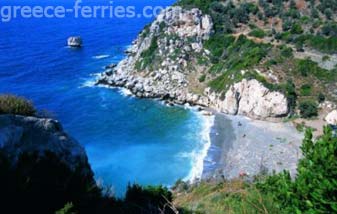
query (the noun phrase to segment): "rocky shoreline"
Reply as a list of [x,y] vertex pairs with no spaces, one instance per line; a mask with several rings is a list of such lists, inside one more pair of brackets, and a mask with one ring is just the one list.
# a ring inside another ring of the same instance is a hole
[[[193,59],[197,54],[207,58],[210,52],[203,47],[203,42],[207,40],[212,32],[213,24],[209,16],[205,15],[198,9],[186,10],[179,7],[169,7],[149,26],[143,30],[126,52],[126,58],[116,65],[112,64],[106,67],[107,71],[100,75],[96,84],[104,86],[126,88],[135,96],[141,98],[148,98],[164,100],[166,104],[171,105],[177,104],[182,105],[200,106],[210,112],[204,114],[215,114],[215,121],[210,134],[211,144],[204,162],[202,179],[218,177],[235,178],[242,174],[249,175],[254,175],[266,170],[270,172],[274,170],[279,171],[287,168],[294,176],[299,155],[297,154],[302,138],[295,128],[279,123],[262,122],[265,120],[279,121],[283,117],[287,116],[289,111],[288,101],[285,95],[277,91],[271,91],[255,79],[243,79],[230,85],[226,92],[218,92],[205,85],[196,90],[196,83],[195,79],[202,74],[201,67],[191,69],[190,64],[196,64]],[[254,119],[261,120],[261,124],[255,120],[251,121],[242,117],[232,118],[228,115],[241,115]],[[291,140],[281,141],[282,135]],[[156,49],[153,56],[147,51]],[[151,60],[147,62],[149,54]],[[286,157],[289,152],[291,158]],[[241,71],[243,76],[246,71]],[[269,133],[265,133],[267,129]],[[263,134],[267,136],[259,136]]]
[[[107,66],[107,71],[101,74],[96,84],[117,87],[121,87],[129,89],[136,96],[142,98],[156,98],[164,100],[168,103],[183,105],[187,103],[191,105],[196,105],[211,108],[219,112],[236,115],[244,115],[256,119],[265,120],[287,116],[289,111],[287,98],[282,93],[275,91],[271,91],[254,79],[249,80],[245,79],[230,86],[226,93],[221,93],[214,91],[208,87],[202,86],[197,93],[193,88],[196,82],[192,79],[201,74],[197,69],[190,69],[190,64],[193,56],[198,55],[208,57],[209,51],[203,48],[203,42],[208,39],[212,31],[213,24],[209,15],[203,15],[201,11],[197,9],[187,10],[177,7],[170,7],[162,12],[150,26],[144,29],[126,52],[126,58],[116,65]],[[149,50],[156,51],[153,56],[149,53]],[[150,61],[148,62],[148,56],[144,55],[151,55]],[[143,63],[148,63],[146,67]]]

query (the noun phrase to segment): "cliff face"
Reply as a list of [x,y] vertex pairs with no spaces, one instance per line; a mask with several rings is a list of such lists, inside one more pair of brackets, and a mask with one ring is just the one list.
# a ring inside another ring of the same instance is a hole
[[[88,166],[87,161],[88,162],[85,150],[78,142],[66,134],[63,130],[61,124],[57,121],[50,119],[44,119],[33,117],[26,117],[14,115],[0,115],[0,150],[10,157],[10,158],[14,164],[21,153],[37,153],[42,156],[46,150],[53,153],[62,161],[72,169],[74,169],[78,166]],[[91,169],[83,169],[83,172],[91,172]]]
[[112,70],[105,72],[97,83],[111,86],[124,87],[128,89],[138,97],[159,98],[180,104],[189,103],[193,105],[198,105],[210,107],[225,113],[246,115],[254,118],[263,119],[271,117],[278,117],[287,115],[288,111],[288,105],[286,97],[282,94],[278,92],[272,92],[257,81],[244,79],[239,83],[231,85],[227,92],[215,92],[208,87],[203,81],[207,73],[209,68],[200,61],[211,59],[210,50],[205,49],[204,44],[209,38],[213,31],[213,23],[211,17],[203,14],[199,9],[186,10],[179,7],[170,7],[161,13],[151,25],[145,28],[127,51],[127,57],[123,60]]

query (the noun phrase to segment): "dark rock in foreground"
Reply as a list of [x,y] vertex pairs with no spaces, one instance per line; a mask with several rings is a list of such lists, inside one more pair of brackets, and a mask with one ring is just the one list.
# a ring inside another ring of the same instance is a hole
[[[14,164],[16,162],[20,154],[25,153],[37,153],[42,156],[46,151],[54,153],[60,160],[66,164],[69,168],[74,169],[78,166],[87,165],[88,162],[86,153],[84,149],[77,141],[66,134],[63,129],[60,123],[56,120],[32,117],[28,117],[13,115],[0,115],[0,150],[9,156]],[[91,169],[85,169],[84,170],[89,172]]]

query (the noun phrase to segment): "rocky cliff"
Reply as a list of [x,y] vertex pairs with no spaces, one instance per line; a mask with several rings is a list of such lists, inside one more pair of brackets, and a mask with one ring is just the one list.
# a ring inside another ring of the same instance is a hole
[[211,17],[202,13],[199,9],[195,9],[187,10],[177,6],[171,7],[162,12],[153,23],[145,28],[127,51],[127,57],[123,60],[114,68],[102,74],[97,83],[111,86],[124,87],[128,89],[134,94],[139,97],[154,98],[159,98],[180,104],[188,103],[194,105],[199,105],[209,107],[225,113],[246,115],[254,118],[263,119],[271,117],[278,117],[287,115],[288,111],[288,105],[286,97],[279,92],[272,92],[257,81],[253,79],[252,80],[242,79],[237,82],[234,81],[227,92],[215,92],[202,81],[208,71],[208,67],[199,61],[211,59],[210,51],[203,46],[212,34],[213,30],[213,23]]
[[[33,117],[28,117],[13,115],[0,115],[0,150],[10,157],[10,158],[14,164],[21,153],[38,153],[43,156],[45,151],[52,152],[62,161],[72,169],[74,169],[78,166],[87,166],[88,161],[85,150],[79,143],[64,132],[61,125],[58,121],[50,119],[44,119]],[[85,171],[91,172],[90,169],[82,169]]]

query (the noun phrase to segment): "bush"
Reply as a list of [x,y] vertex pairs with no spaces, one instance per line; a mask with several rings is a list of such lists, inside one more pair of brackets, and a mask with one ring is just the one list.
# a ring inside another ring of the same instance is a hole
[[262,29],[257,29],[259,28],[252,30],[249,34],[249,36],[251,36],[259,38],[263,38],[267,35],[266,34]]
[[305,100],[307,101],[302,101],[299,106],[300,113],[303,118],[309,118],[314,117],[318,115],[318,106],[316,102],[311,100]]
[[291,33],[294,34],[302,34],[303,32],[303,30],[300,24],[299,23],[295,23],[291,28]]
[[199,82],[204,82],[206,79],[206,75],[204,74],[202,75],[198,78]]
[[156,54],[156,53],[158,46],[158,37],[154,36],[151,41],[150,47],[142,52],[141,55],[142,59],[135,64],[137,70],[143,70],[147,68],[151,70],[152,69],[151,62],[152,64],[155,58]]
[[31,116],[35,115],[36,111],[31,101],[29,101],[23,98],[12,95],[0,95],[0,114],[13,114],[27,116]]
[[337,37],[335,36],[331,36],[327,37],[319,35],[302,35],[298,37],[295,39],[296,44],[307,45],[315,49],[325,53],[332,54],[337,53]]
[[278,203],[278,207],[281,208],[284,213],[337,213],[337,184],[336,180],[337,174],[337,163],[336,159],[337,149],[337,138],[333,136],[332,130],[326,126],[324,129],[324,135],[319,138],[315,143],[313,140],[312,130],[307,129],[301,149],[304,157],[299,162],[297,176],[293,182],[288,172],[284,172],[267,178],[267,180],[258,184],[259,188],[265,192],[273,194],[273,199]]
[[284,45],[280,47],[281,51],[281,56],[287,58],[292,57],[293,55],[293,51],[291,47],[288,47]]
[[334,81],[336,77],[336,75],[333,71],[329,71],[318,66],[318,64],[309,59],[305,59],[303,60],[296,60],[295,67],[296,71],[300,74],[305,77],[312,76],[317,77],[319,80]]
[[319,93],[318,97],[318,101],[319,103],[323,103],[325,100],[326,99],[324,94],[320,93]]
[[301,96],[310,96],[311,94],[312,89],[311,85],[307,84],[305,84],[301,86],[300,92]]

